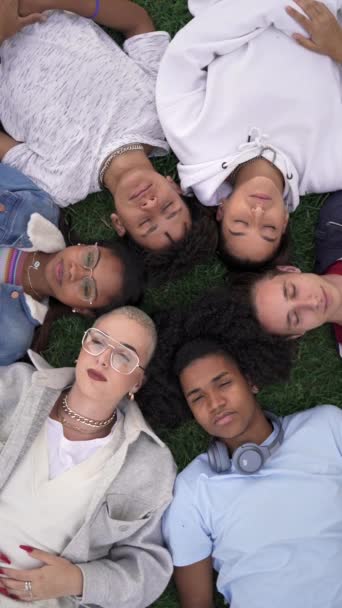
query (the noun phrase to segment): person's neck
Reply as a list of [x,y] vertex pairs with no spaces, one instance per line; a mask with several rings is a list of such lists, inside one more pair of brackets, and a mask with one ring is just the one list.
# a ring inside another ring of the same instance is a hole
[[111,193],[114,198],[118,183],[125,173],[134,169],[153,169],[153,166],[147,155],[151,147],[144,145],[144,151],[138,150],[129,151],[123,154],[113,158],[104,175],[103,181],[105,186]]
[[283,193],[284,187],[284,179],[280,170],[272,163],[266,159],[262,158],[257,158],[250,162],[241,165],[236,174],[234,181],[234,186],[237,187],[250,180],[256,177],[265,177],[271,180],[281,193]]
[[[52,295],[51,291],[46,279],[46,266],[50,259],[55,254],[49,254],[41,252],[33,252],[28,255],[25,261],[23,272],[23,289],[26,294],[39,301],[46,297]],[[38,267],[34,267],[32,264],[40,262]]]
[[267,418],[259,405],[258,405],[247,429],[240,435],[231,439],[224,439],[231,455],[237,448],[246,443],[252,443],[260,445],[270,436],[273,431],[273,426]]
[[117,408],[118,404],[113,404],[113,401],[107,402],[101,401],[100,405],[101,417],[99,417],[99,400],[92,399],[85,395],[75,382],[69,392],[65,390],[59,397],[50,415],[54,420],[61,422],[61,413],[67,424],[63,425],[64,436],[71,441],[86,441],[105,437],[110,433],[112,428],[116,421],[116,417],[108,426],[99,429],[94,432],[94,429],[76,421],[68,416],[61,408],[62,402],[67,394],[67,403],[68,407],[81,416],[96,421],[109,419]]

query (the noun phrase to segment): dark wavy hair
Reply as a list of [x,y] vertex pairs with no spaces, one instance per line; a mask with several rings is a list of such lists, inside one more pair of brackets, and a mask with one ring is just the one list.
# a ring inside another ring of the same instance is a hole
[[268,331],[262,327],[260,323],[258,319],[255,295],[255,286],[261,281],[265,279],[271,279],[276,276],[283,274],[283,271],[276,267],[267,270],[263,273],[253,272],[238,273],[234,274],[229,277],[229,283],[231,291],[231,296],[238,307],[240,304],[248,306],[256,322],[261,326],[264,331]]
[[282,236],[277,249],[271,256],[260,262],[256,262],[247,258],[240,258],[231,253],[227,247],[223,233],[222,223],[221,221],[219,231],[219,237],[218,252],[221,260],[229,270],[236,272],[264,272],[278,265],[290,264],[291,254],[291,236],[289,223],[287,226],[286,230]]
[[184,202],[188,206],[192,220],[192,225],[182,240],[172,243],[168,248],[161,251],[154,251],[145,249],[140,246],[128,234],[124,238],[131,248],[139,257],[143,262],[146,275],[148,282],[151,286],[157,286],[166,281],[171,281],[177,279],[198,264],[205,263],[216,251],[218,243],[218,232],[217,225],[212,210],[205,207],[199,203],[195,198],[183,197]]
[[209,353],[207,344],[211,343],[212,353],[223,352],[234,360],[244,375],[248,376],[249,380],[260,388],[270,384],[288,379],[296,351],[295,343],[280,337],[267,335],[256,321],[250,307],[241,303],[237,304],[231,297],[227,289],[220,288],[206,294],[186,311],[178,309],[169,313],[163,312],[156,315],[155,320],[158,332],[158,345],[150,365],[148,381],[139,393],[138,401],[146,417],[153,426],[174,428],[190,417],[191,413],[183,396],[178,379],[178,375],[186,362],[196,358],[196,349],[198,348],[197,357]]

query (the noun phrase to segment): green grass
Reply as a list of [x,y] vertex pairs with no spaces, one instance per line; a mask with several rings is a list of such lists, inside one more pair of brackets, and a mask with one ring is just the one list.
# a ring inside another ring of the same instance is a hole
[[[330,328],[325,327],[317,331],[312,332],[301,341],[297,363],[292,374],[291,381],[285,385],[272,387],[260,393],[260,402],[281,414],[287,414],[322,403],[333,403],[342,406],[342,384],[341,363],[337,355]],[[145,297],[143,307],[147,312],[152,313],[160,309],[168,309],[179,303],[188,303],[199,294],[222,281],[224,270],[219,261],[213,260],[210,264],[197,268],[184,278],[172,284],[166,285],[159,289],[148,290]],[[76,206],[71,207],[67,212],[76,231],[84,239],[98,239],[112,237],[109,220],[112,204],[107,194],[95,194]],[[322,197],[311,196],[305,198],[291,219],[295,256],[295,260],[302,269],[309,272],[313,267],[313,233]],[[57,321],[52,332],[47,358],[54,366],[72,365],[79,349],[81,337],[87,322],[77,319],[71,318]],[[170,447],[181,469],[199,453],[204,450],[207,442],[204,433],[192,422],[172,432],[163,431],[162,436]],[[187,21],[188,17],[185,0],[147,0],[140,2],[150,11],[158,28],[168,30],[172,35]],[[174,608],[178,605],[173,587],[172,585],[154,605],[155,608]],[[175,175],[175,158],[171,156],[156,163],[157,169],[166,174]]]

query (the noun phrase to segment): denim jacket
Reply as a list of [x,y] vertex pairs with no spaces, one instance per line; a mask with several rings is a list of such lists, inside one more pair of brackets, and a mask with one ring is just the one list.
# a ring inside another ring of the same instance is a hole
[[[42,251],[51,253],[62,249],[66,246],[63,237],[57,227],[59,218],[59,210],[48,194],[37,187],[31,180],[15,169],[7,165],[0,163],[0,247],[14,247],[28,251]],[[32,341],[35,328],[43,323],[48,307],[48,302],[38,302],[24,292],[22,286],[0,282],[0,365],[7,365],[24,356]]]

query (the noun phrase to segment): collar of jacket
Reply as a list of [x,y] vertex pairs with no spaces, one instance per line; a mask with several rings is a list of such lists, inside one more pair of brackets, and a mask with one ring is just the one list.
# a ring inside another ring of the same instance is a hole
[[[45,359],[33,351],[29,349],[28,354],[36,370],[32,377],[32,384],[39,386],[44,386],[56,390],[62,390],[73,383],[75,378],[75,367],[54,368],[50,366]],[[160,446],[164,446],[164,442],[159,439],[145,420],[140,409],[135,401],[131,401],[127,397],[123,398],[118,407],[124,415],[124,432],[128,440],[133,440],[142,432],[148,435]]]
[[[62,234],[60,231],[54,224],[38,213],[33,213],[31,216],[27,226],[27,233],[33,247],[28,250],[30,251],[41,251],[45,253],[54,253],[67,247]],[[25,302],[32,317],[42,325],[48,310],[48,299],[44,299],[41,303],[25,293],[24,294]]]

